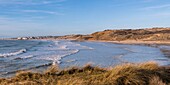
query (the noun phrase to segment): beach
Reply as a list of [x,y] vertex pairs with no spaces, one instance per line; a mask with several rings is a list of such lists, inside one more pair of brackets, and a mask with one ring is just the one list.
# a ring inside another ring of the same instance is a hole
[[170,10],[170,0],[97,0],[0,0],[0,78],[0,85],[170,85]]
[[158,45],[170,45],[170,41],[144,41],[140,40],[142,41],[138,40],[140,41],[136,40],[126,40],[124,41],[104,41],[107,42],[117,43],[126,44],[143,44],[148,45],[146,44],[155,45],[153,44]]
[[[102,84],[111,84],[115,85],[120,84],[125,84],[125,81],[131,81],[131,83],[148,84],[152,85],[153,84],[157,85],[158,83],[165,84],[169,84],[170,55],[170,49],[169,42],[143,41],[121,41],[89,40],[85,40],[81,41],[74,39],[64,39],[66,40],[60,39],[36,39],[31,40],[2,40],[1,43],[6,43],[0,45],[2,48],[0,50],[2,50],[0,54],[0,68],[1,66],[0,73],[0,84],[4,85],[9,84],[21,84],[28,85],[32,84],[33,85],[41,84],[50,85],[61,84],[61,83],[65,85],[70,84],[84,84],[86,85],[91,84],[95,85]],[[120,81],[120,77],[125,79]]]
[[[118,42],[102,41],[85,41],[65,40],[49,40],[44,40],[15,40],[5,41],[3,42],[6,43],[6,48],[4,44],[0,57],[2,70],[0,70],[1,74],[1,78],[2,77],[13,75],[18,71],[23,70],[29,70],[38,71],[42,72],[43,70],[47,69],[48,66],[58,64],[60,68],[64,69],[73,66],[77,66],[81,67],[89,63],[93,65],[93,66],[106,67],[112,67],[120,64],[129,63],[139,63],[152,61],[157,62],[160,66],[170,65],[170,60],[168,56],[169,56],[169,51],[170,47],[165,45],[148,46],[148,45],[131,44]],[[163,49],[164,51],[160,50]],[[12,41],[13,43],[11,44]]]
[[[155,29],[133,30],[106,30],[101,32],[97,32],[89,35],[77,35],[55,36],[50,36],[28,37],[23,37],[4,39],[0,40],[0,84],[4,85],[5,84],[15,83],[21,81],[16,84],[24,84],[28,85],[33,84],[37,85],[39,83],[47,85],[51,84],[52,85],[63,83],[64,84],[86,84],[84,85],[92,84],[96,85],[101,84],[111,84],[116,85],[118,84],[123,85],[127,83],[126,81],[130,82],[130,83],[156,85],[159,83],[162,85],[168,84],[170,82],[169,78],[170,60],[170,48],[169,33],[166,33],[170,30],[165,28],[166,32],[162,29]],[[136,33],[141,34],[136,37]],[[75,83],[71,81],[76,80]],[[39,81],[33,81],[37,79]],[[109,78],[108,74],[111,75]]]
[[[112,41],[98,40],[100,42],[107,42],[121,44],[137,45],[142,45],[154,47],[158,48],[159,46],[159,48],[163,53],[166,57],[170,57],[170,49],[166,47],[169,47],[170,45],[170,41],[148,41],[136,40],[132,40],[118,41]],[[162,46],[165,48],[160,47]],[[94,40],[89,40],[92,41]],[[95,40],[94,42],[96,42]]]

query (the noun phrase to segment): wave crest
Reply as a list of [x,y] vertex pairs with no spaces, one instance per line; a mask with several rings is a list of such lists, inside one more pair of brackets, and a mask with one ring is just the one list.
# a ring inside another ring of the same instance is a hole
[[28,50],[24,49],[21,49],[21,50],[14,52],[10,53],[6,53],[0,54],[0,57],[8,57],[18,55],[26,52]]

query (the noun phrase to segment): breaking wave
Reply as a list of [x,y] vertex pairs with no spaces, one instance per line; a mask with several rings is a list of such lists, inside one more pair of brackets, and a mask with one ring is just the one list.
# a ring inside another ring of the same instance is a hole
[[93,49],[93,48],[86,46],[80,45],[80,44],[69,41],[53,41],[53,43],[51,47],[49,48],[44,49],[47,50],[53,51],[53,52],[52,56],[50,53],[49,55],[47,54],[42,56],[36,57],[36,59],[41,60],[41,59],[44,60],[52,61],[53,66],[54,65],[57,63],[59,64],[63,62],[59,61],[64,57],[75,54],[84,49],[89,50]]
[[0,54],[0,57],[8,57],[18,55],[26,52],[28,50],[24,49],[21,49],[21,50],[14,52],[10,53],[6,53]]

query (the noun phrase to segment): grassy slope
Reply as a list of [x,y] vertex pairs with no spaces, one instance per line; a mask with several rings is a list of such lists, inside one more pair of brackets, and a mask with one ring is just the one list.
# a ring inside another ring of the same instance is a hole
[[134,30],[130,29],[126,30],[106,30],[101,32],[97,32],[90,35],[94,37],[91,39],[96,40],[117,40],[115,41],[119,40],[117,41],[122,40],[164,40],[162,41],[167,40],[169,40],[170,38],[170,28],[154,28],[150,29],[138,29]]
[[105,69],[96,67],[92,67],[89,65],[86,66],[82,68],[78,68],[74,67],[66,70],[58,70],[57,67],[53,66],[48,69],[47,71],[42,74],[40,73],[22,72],[15,74],[17,75],[13,77],[8,79],[0,79],[0,85],[45,85],[61,85],[59,84],[66,85],[165,85],[170,83],[170,68],[160,67],[155,63],[151,62],[147,62],[149,63],[135,64],[130,64],[120,65],[115,67],[111,69]]
[[106,30],[98,32],[93,33],[88,35],[72,35],[62,36],[58,38],[60,39],[70,39],[85,40],[100,40],[113,41],[117,41],[132,40],[153,41],[166,41],[170,40],[170,28],[151,28],[149,29],[129,29],[113,30]]

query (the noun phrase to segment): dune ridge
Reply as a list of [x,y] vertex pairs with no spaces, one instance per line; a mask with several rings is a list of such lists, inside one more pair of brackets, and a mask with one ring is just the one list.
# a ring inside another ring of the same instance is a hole
[[157,63],[151,62],[145,62],[147,63],[133,64],[129,64],[131,63],[115,66],[117,67],[109,68],[104,68],[94,67],[90,65],[87,65],[81,68],[73,67],[68,69],[62,70],[53,65],[43,73],[21,72],[17,73],[14,77],[6,79],[0,79],[0,84],[3,85],[62,85],[60,84],[65,85],[169,85],[170,83],[170,68],[168,67],[161,67],[156,64]]

